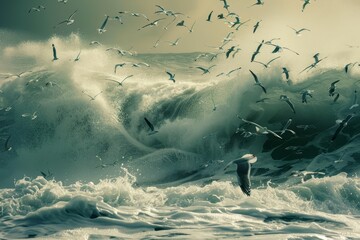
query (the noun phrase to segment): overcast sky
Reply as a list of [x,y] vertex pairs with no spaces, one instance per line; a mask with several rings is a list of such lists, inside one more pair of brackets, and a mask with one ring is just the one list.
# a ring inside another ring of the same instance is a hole
[[[86,41],[96,40],[109,46],[120,47],[125,49],[131,47],[138,52],[183,52],[210,51],[209,45],[214,46],[219,44],[226,34],[233,30],[222,20],[217,20],[216,16],[221,13],[226,13],[222,2],[218,0],[68,0],[67,4],[59,3],[55,0],[1,0],[2,6],[0,10],[0,28],[23,33],[31,39],[47,39],[55,35],[66,36],[73,32],[78,33]],[[323,0],[311,1],[303,13],[301,10],[303,1],[299,0],[265,0],[264,6],[256,6],[249,8],[256,0],[228,0],[230,11],[239,14],[241,21],[252,20],[235,32],[235,38],[240,47],[244,45],[256,44],[262,40],[280,37],[283,45],[297,50],[313,52],[322,51],[327,51],[334,48],[346,48],[346,45],[360,45],[360,31],[357,25],[360,21],[360,0]],[[148,28],[138,31],[138,28],[148,23],[146,18],[123,15],[123,24],[113,21],[109,22],[106,33],[99,35],[97,31],[106,15],[117,16],[119,11],[127,11],[145,14],[151,21],[165,16],[153,14],[157,9],[156,4],[160,5],[175,12],[185,13],[176,19],[175,23],[185,20],[185,24],[190,27],[195,21],[194,32],[190,34],[186,28],[172,25],[166,31],[162,28],[171,21],[172,16],[160,22],[158,27]],[[63,25],[55,29],[52,27],[72,14],[75,10],[79,11],[74,15],[75,23],[69,26]],[[309,28],[312,32],[306,32],[300,37],[296,36],[289,26],[296,28]],[[47,7],[44,11],[28,14],[29,8],[41,5]],[[178,46],[172,47],[165,41],[173,41],[177,38],[181,38]],[[253,26],[258,20],[262,21],[257,33],[252,33]],[[211,23],[205,21],[210,11],[214,11]],[[161,37],[161,42],[157,50],[151,46]],[[229,16],[228,21],[235,20]]]

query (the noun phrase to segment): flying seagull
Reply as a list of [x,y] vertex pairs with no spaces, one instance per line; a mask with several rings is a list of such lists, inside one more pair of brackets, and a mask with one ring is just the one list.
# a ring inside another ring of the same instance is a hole
[[253,77],[255,81],[255,85],[257,85],[261,87],[264,92],[264,93],[268,93],[267,92],[265,88],[258,79],[258,78],[254,72],[250,70],[249,70]]
[[213,11],[211,11],[208,16],[206,21],[211,22],[211,18],[213,13]]
[[81,50],[80,50],[77,56],[74,60],[76,62],[80,60],[80,58]]
[[265,135],[270,134],[277,138],[282,139],[282,137],[277,134],[273,131],[270,130],[266,127],[264,127],[254,122],[249,121],[244,119],[239,116],[236,116],[244,122],[252,125],[255,126],[256,132],[260,134],[264,134]]
[[139,30],[143,29],[144,28],[157,26],[159,21],[163,20],[166,18],[162,18],[158,19],[150,23],[145,25],[138,29]]
[[101,34],[107,31],[106,30],[105,28],[109,19],[109,16],[107,15],[105,15],[105,19],[98,30],[98,33]]
[[298,36],[301,36],[301,32],[306,31],[310,31],[310,30],[306,28],[302,28],[298,30],[290,26],[287,26],[290,28],[296,32],[294,33]]
[[300,93],[302,96],[302,103],[307,103],[307,96],[311,97],[312,99],[312,92],[314,91],[310,90],[305,90]]
[[166,41],[171,44],[168,45],[173,46],[177,46],[179,42],[180,38],[177,38],[176,40],[172,42],[173,41]]
[[283,130],[277,131],[274,132],[280,132],[280,136],[282,135],[287,131],[293,134],[294,135],[296,134],[293,130],[289,129],[289,125],[290,126],[292,122],[292,118],[290,118],[287,122],[282,129]]
[[349,114],[344,120],[338,120],[336,121],[339,125],[334,134],[332,138],[331,137],[331,141],[334,141],[340,132],[346,127],[348,123],[354,116],[353,114]]
[[260,50],[264,42],[264,40],[262,40],[262,41],[258,46],[255,52],[252,54],[251,61],[252,63],[255,59],[256,55],[260,53]]
[[26,73],[30,73],[33,71],[24,71],[18,74],[9,74],[9,75],[4,78],[6,79],[12,77],[18,77],[19,78]]
[[225,8],[229,13],[228,7],[229,9],[230,5],[228,5],[227,0],[219,0],[223,2],[223,8]]
[[194,27],[195,23],[196,25],[196,20],[192,25],[190,29],[188,29],[190,34],[191,32],[192,34]]
[[155,130],[155,129],[152,123],[145,117],[144,119],[147,124],[149,127],[151,131],[148,135],[152,135],[157,133],[159,131]]
[[286,68],[284,67],[282,68],[283,72],[281,73],[285,74],[286,79],[288,80],[289,78],[289,73],[290,71]]
[[105,79],[105,80],[114,82],[118,84],[118,86],[123,86],[123,82],[127,79],[133,77],[133,75],[128,75],[130,76],[126,76],[121,82],[113,79]]
[[285,101],[290,107],[292,110],[294,114],[296,114],[294,106],[290,99],[290,98],[285,95],[281,95],[280,98],[281,101]]
[[344,69],[345,73],[348,73],[350,69],[356,65],[358,63],[356,62],[352,63],[349,63],[345,65]]
[[325,57],[321,59],[319,59],[319,57],[320,53],[316,53],[313,57],[314,59],[314,63],[311,64],[305,68],[299,73],[301,73],[307,70],[307,71],[311,70],[311,69],[316,67],[321,61],[327,58],[328,57]]
[[257,2],[250,6],[251,7],[252,7],[256,5],[264,5],[264,0],[257,0],[255,1]]
[[266,68],[269,68],[270,67],[270,63],[274,61],[279,58],[281,57],[279,56],[277,57],[276,57],[272,59],[266,63],[265,63],[258,61],[254,61],[252,62],[258,63],[262,65]]
[[56,25],[53,27],[56,28],[58,26],[63,24],[66,23],[66,25],[70,25],[74,23],[75,19],[74,21],[73,17],[78,10],[75,10],[67,19],[61,22],[60,22]]
[[237,166],[237,172],[236,170],[237,175],[238,183],[243,193],[247,195],[248,196],[250,196],[251,192],[251,185],[250,178],[251,168],[251,164],[255,163],[257,161],[257,157],[255,155],[251,154],[245,154],[240,158],[232,161],[225,167],[225,171],[231,164],[236,164]]
[[336,86],[336,84],[341,80],[337,80],[333,82],[332,82],[329,88],[328,93],[329,91],[329,96],[333,96],[335,94]]
[[227,59],[234,50],[235,52],[235,48],[238,46],[236,44],[235,46],[231,46],[227,51],[226,53],[226,57]]
[[260,25],[260,24],[262,20],[261,20],[257,22],[256,23],[253,28],[253,33],[255,33]]
[[203,67],[199,66],[195,68],[197,68],[203,71],[203,74],[210,73],[210,69],[216,66],[217,65],[213,65],[208,68]]
[[36,12],[40,12],[41,10],[45,10],[45,7],[41,5],[37,6],[39,7],[33,7],[30,9],[29,9],[28,13]]
[[120,64],[116,64],[114,68],[114,73],[116,74],[117,69],[118,67],[122,67],[126,65],[126,63],[118,63]]
[[97,94],[94,96],[92,96],[88,94],[84,91],[81,92],[86,95],[90,98],[90,101],[94,101],[96,98],[96,97],[100,95],[103,91],[101,91]]
[[310,0],[303,0],[304,2],[302,8],[302,12],[304,12],[305,8],[309,3],[310,5]]
[[173,81],[175,84],[175,74],[172,73],[168,71],[164,71],[169,75],[169,80]]

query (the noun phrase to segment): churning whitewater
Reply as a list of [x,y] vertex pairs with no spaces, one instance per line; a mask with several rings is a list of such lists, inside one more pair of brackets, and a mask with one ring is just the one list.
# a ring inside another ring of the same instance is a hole
[[[280,65],[274,65],[267,74],[257,70],[256,76],[266,88],[267,94],[258,86],[254,85],[254,77],[245,69],[227,76],[202,75],[199,69],[188,67],[200,53],[176,54],[143,54],[120,58],[106,51],[104,46],[86,46],[80,50],[74,46],[85,45],[77,34],[65,38],[52,38],[47,41],[25,42],[14,45],[1,45],[3,64],[0,69],[5,78],[0,87],[1,151],[0,166],[0,238],[7,239],[25,238],[68,239],[217,239],[221,238],[238,239],[245,236],[249,239],[360,239],[360,181],[358,176],[360,156],[357,149],[360,145],[358,107],[354,106],[354,90],[358,89],[360,83],[356,74],[345,75],[342,69],[331,67],[315,71],[300,81],[291,83],[284,78]],[[230,162],[247,153],[255,153],[258,161],[251,166],[251,197],[244,195],[236,182],[236,165],[225,168]],[[131,66],[119,67],[114,75],[114,62],[146,63],[151,67],[141,66],[141,71]],[[337,78],[336,92],[340,94],[335,101],[328,88]],[[259,131],[247,121],[263,126],[280,137]],[[57,46],[59,61],[51,61],[51,43]],[[350,113],[352,117],[335,137],[339,125]],[[215,72],[228,67],[219,61]],[[171,81],[165,70],[175,74],[176,81]],[[199,65],[207,63],[207,59],[198,59]],[[120,81],[131,75],[121,84],[109,80]],[[150,122],[154,129],[149,128],[144,118]],[[288,100],[284,101],[280,96],[286,96]],[[310,96],[303,97],[306,90]],[[149,135],[155,129],[158,133]],[[9,75],[23,73],[19,76]]]

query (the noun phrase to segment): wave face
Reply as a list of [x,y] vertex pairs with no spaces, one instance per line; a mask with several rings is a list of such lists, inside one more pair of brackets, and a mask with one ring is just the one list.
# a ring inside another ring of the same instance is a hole
[[[1,70],[4,74],[0,97],[1,144],[6,151],[0,152],[0,196],[1,238],[16,238],[46,236],[53,238],[76,238],[87,236],[92,239],[111,237],[118,238],[167,237],[192,238],[236,238],[246,236],[256,239],[277,239],[287,236],[293,239],[342,239],[341,236],[360,237],[358,229],[360,209],[360,182],[358,177],[360,156],[358,152],[360,122],[354,102],[355,91],[358,87],[357,77],[336,69],[319,70],[303,81],[289,85],[282,80],[281,68],[274,67],[269,74],[257,73],[267,90],[267,95],[254,82],[250,74],[243,69],[229,77],[214,77],[224,66],[219,61],[213,73],[205,75],[198,69],[188,67],[198,54],[153,54],[119,58],[99,48],[83,48],[80,61],[74,62],[75,48],[62,53],[61,61],[51,62],[46,54],[39,50],[54,41],[59,48],[70,43],[76,45],[80,40],[76,35],[67,40],[50,39],[48,43],[27,42],[14,47],[3,47],[3,58],[8,60]],[[223,170],[230,161],[248,152],[254,153],[259,159],[252,167],[252,198],[244,197],[236,183],[235,168]],[[277,138],[270,134],[256,134],[255,127],[244,122],[240,118],[255,122],[279,134],[288,120],[293,119],[289,127],[295,134],[287,131]],[[147,62],[151,67],[142,66],[138,68],[126,65],[112,74],[115,63],[130,62]],[[344,120],[350,113],[354,116],[332,142],[337,128],[336,119]],[[336,102],[328,93],[330,84],[338,79],[337,90],[340,95]],[[143,118],[151,120],[158,133],[152,135]],[[286,95],[294,105],[295,113],[286,102],[280,100],[280,95]],[[309,89],[312,96],[303,104],[301,93]],[[6,72],[20,72],[30,70],[19,77],[7,77]],[[176,73],[176,82],[169,81],[165,70]],[[107,79],[121,80],[132,74],[121,86]],[[204,59],[192,66],[209,65]],[[205,227],[211,230],[207,233],[202,232]],[[257,101],[266,97],[262,103]]]

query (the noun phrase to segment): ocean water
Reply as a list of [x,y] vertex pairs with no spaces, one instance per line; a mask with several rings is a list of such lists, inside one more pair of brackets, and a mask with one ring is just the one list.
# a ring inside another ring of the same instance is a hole
[[[66,39],[53,38],[46,42],[24,42],[14,45],[0,45],[3,64],[0,68],[2,73],[0,100],[0,143],[2,150],[9,135],[8,145],[13,149],[0,152],[0,239],[202,239],[360,239],[360,226],[359,131],[360,123],[357,107],[353,107],[354,92],[359,86],[357,74],[344,74],[343,69],[332,67],[316,69],[299,81],[290,84],[285,81],[280,66],[274,66],[267,72],[259,69],[256,73],[268,90],[266,95],[256,86],[246,67],[230,76],[215,77],[227,68],[222,59],[215,60],[216,67],[211,70],[211,74],[204,75],[196,66],[209,66],[213,63],[205,59],[194,61],[199,53],[179,54],[143,54],[120,57],[104,51],[103,47],[83,47],[79,62],[73,61],[80,49],[76,47],[81,41],[77,35]],[[243,194],[236,182],[235,165],[224,171],[228,162],[246,153],[254,153],[259,160],[251,166],[252,197]],[[281,130],[288,119],[293,118],[290,127],[297,134],[285,133],[282,140],[269,135],[251,135],[245,133],[255,131],[254,127],[242,122],[238,116],[274,130]],[[355,115],[335,140],[330,141],[337,128],[336,120],[345,118],[349,114]],[[123,62],[147,62],[151,67],[134,68],[128,65],[113,73],[115,64]],[[341,95],[336,102],[328,93],[329,85],[338,79],[337,90]],[[51,62],[51,42],[58,46],[60,60]],[[295,115],[287,104],[279,99],[281,95],[288,95],[295,107]],[[153,123],[158,133],[150,136],[144,117]],[[302,103],[301,92],[306,89],[313,91],[307,103]],[[121,86],[105,79],[110,78],[120,80],[129,75],[134,75]],[[175,73],[176,82],[169,81],[165,70]],[[8,73],[18,73],[31,70],[20,77],[6,77]],[[303,171],[314,172],[305,176],[295,174]],[[85,93],[93,96],[100,93],[93,101]],[[263,102],[255,103],[264,97],[268,98]]]

